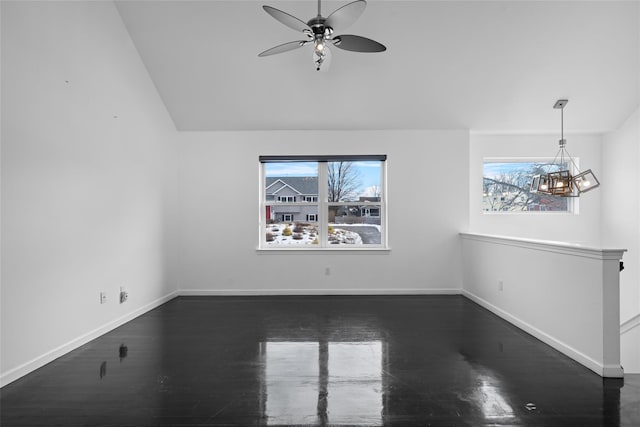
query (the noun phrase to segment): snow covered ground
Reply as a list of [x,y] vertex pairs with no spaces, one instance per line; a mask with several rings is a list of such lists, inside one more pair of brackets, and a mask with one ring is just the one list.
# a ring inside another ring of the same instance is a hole
[[[266,226],[265,234],[267,241],[267,245],[273,246],[282,245],[302,245],[319,244],[317,226],[312,224],[306,224],[284,223],[282,224],[270,224]],[[331,244],[363,245],[363,241],[358,233],[341,229],[340,230],[339,225],[329,225],[330,234],[328,239]]]

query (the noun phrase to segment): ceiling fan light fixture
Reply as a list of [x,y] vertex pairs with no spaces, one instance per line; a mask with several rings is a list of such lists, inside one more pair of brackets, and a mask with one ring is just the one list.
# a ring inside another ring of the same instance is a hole
[[331,52],[327,45],[322,51],[313,50],[313,58],[315,70],[319,72],[325,72],[329,70],[331,62]]
[[314,42],[313,59],[317,71],[326,70],[328,65],[328,42],[342,50],[367,53],[382,52],[386,50],[385,46],[371,39],[355,35],[339,35],[333,36],[335,26],[343,29],[354,23],[366,8],[366,0],[356,0],[337,9],[326,18],[321,15],[321,1],[318,0],[318,11],[317,16],[305,22],[287,13],[266,5],[262,8],[272,17],[288,27],[301,32],[307,37],[306,41],[285,43],[262,52],[258,56],[263,57],[285,52],[301,47],[308,43]]

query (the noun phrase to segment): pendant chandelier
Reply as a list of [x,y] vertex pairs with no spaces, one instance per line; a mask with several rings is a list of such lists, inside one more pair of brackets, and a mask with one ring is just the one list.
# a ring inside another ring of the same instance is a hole
[[598,180],[591,169],[581,172],[573,159],[566,150],[566,140],[564,139],[563,122],[563,112],[568,100],[559,100],[554,104],[554,109],[561,109],[561,138],[559,141],[559,149],[552,163],[547,168],[552,172],[533,176],[530,189],[530,193],[539,193],[565,197],[578,197],[583,193],[594,189],[600,185]]

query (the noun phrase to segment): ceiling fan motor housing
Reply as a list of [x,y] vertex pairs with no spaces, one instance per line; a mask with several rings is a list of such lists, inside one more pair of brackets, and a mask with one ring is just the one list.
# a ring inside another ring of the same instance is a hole
[[318,17],[313,18],[306,23],[313,31],[314,39],[323,38],[328,38],[333,33],[333,29],[330,27],[325,25],[326,18],[320,16],[316,16]]

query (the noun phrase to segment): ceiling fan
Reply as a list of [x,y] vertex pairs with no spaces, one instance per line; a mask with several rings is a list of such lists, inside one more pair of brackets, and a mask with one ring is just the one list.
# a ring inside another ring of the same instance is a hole
[[290,51],[309,44],[314,43],[313,59],[318,72],[323,64],[328,67],[331,55],[328,45],[331,44],[336,47],[347,51],[372,53],[386,51],[385,46],[373,40],[361,36],[345,34],[341,35],[333,35],[335,29],[344,29],[355,22],[363,12],[366,6],[366,0],[357,0],[339,8],[325,18],[321,13],[321,0],[318,0],[318,15],[306,22],[278,9],[266,5],[262,8],[274,18],[288,27],[301,32],[306,36],[306,40],[293,41],[279,45],[260,53],[258,57],[263,57]]

